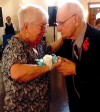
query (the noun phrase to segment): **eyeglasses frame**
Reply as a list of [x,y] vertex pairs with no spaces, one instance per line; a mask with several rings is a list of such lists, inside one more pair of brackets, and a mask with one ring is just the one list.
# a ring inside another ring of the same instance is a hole
[[77,14],[73,14],[73,15],[65,20],[66,21],[60,22],[56,22],[56,25],[59,26],[63,25],[65,22],[69,20]]

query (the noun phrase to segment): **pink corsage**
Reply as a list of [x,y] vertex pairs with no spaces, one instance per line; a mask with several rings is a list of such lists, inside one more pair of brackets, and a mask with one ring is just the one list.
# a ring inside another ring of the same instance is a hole
[[87,51],[90,44],[89,42],[89,38],[87,37],[84,42],[83,45],[84,52],[85,51]]

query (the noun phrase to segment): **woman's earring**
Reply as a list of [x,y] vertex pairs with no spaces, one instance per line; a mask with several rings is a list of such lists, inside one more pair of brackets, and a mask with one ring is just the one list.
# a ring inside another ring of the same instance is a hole
[[26,35],[27,39],[29,36],[28,32]]

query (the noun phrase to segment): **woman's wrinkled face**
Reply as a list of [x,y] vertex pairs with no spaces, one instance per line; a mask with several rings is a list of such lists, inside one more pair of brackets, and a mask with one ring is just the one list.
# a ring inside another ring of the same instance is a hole
[[31,44],[36,45],[40,43],[42,39],[44,34],[46,33],[47,29],[47,21],[44,17],[42,20],[41,18],[38,22],[37,20],[37,23],[33,23],[29,28],[28,30],[29,34],[29,37]]

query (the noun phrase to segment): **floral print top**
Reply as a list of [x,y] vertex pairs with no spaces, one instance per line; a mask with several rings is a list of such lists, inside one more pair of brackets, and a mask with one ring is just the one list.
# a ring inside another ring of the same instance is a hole
[[12,65],[16,63],[19,64],[34,64],[36,58],[40,58],[44,56],[45,54],[46,48],[46,44],[43,43],[43,42],[36,47],[37,50],[39,54],[37,55],[31,47],[23,40],[16,37],[12,37],[8,45],[6,47],[3,53],[2,62],[2,66],[1,70],[3,75],[3,80],[5,88],[5,94],[6,92],[5,98],[5,102],[4,106],[5,112],[49,112],[50,94],[50,77],[49,73],[47,74],[45,74],[37,78],[30,81],[24,82],[20,82],[13,80],[10,76],[10,69]]

